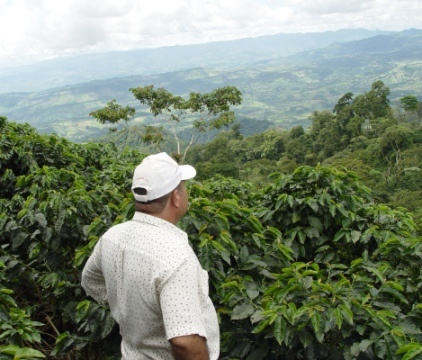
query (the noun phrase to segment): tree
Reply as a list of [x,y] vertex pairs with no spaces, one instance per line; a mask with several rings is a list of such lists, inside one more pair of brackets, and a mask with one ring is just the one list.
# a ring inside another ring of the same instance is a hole
[[417,98],[412,95],[408,95],[399,99],[405,111],[406,112],[405,117],[412,122],[416,123],[420,123],[420,121],[422,118],[422,102],[419,102]]
[[[228,86],[216,89],[209,93],[201,94],[198,92],[191,92],[186,100],[179,96],[175,96],[164,88],[159,88],[155,89],[153,85],[129,89],[137,100],[143,105],[147,105],[150,111],[154,117],[163,116],[167,123],[164,127],[171,131],[176,140],[177,148],[173,155],[178,160],[183,163],[189,149],[197,140],[200,134],[213,129],[219,129],[232,123],[235,119],[234,112],[230,110],[232,106],[241,104],[241,93],[236,87]],[[128,121],[128,117],[132,116],[136,113],[133,108],[120,106],[113,100],[103,109],[91,113],[98,121],[116,123],[122,120]],[[151,125],[145,127],[142,136],[143,141],[155,144],[158,147],[164,139],[163,132],[163,126]],[[191,121],[193,126],[190,140],[183,151],[182,146],[176,126],[183,121]]]
[[291,139],[295,139],[300,137],[301,136],[305,134],[305,132],[302,126],[300,125],[296,126],[295,126],[290,130],[289,134],[289,138]]
[[370,112],[370,118],[373,119],[381,117],[386,117],[391,116],[391,109],[389,105],[390,102],[388,98],[390,94],[390,90],[382,81],[378,80],[373,83],[370,91],[365,94]]
[[333,110],[334,114],[338,114],[346,108],[351,106],[353,102],[353,93],[349,92],[345,94],[338,100],[338,101]]
[[417,108],[418,103],[418,99],[414,96],[410,95],[408,95],[399,99],[405,111],[415,111]]
[[395,166],[398,167],[402,159],[402,151],[406,149],[412,145],[412,131],[409,129],[401,125],[394,126],[388,127],[382,135],[380,144],[382,153],[384,156],[389,157],[393,156]]
[[340,143],[344,140],[343,139],[340,134],[340,127],[337,118],[333,113],[327,110],[321,111],[314,111],[310,118],[312,125],[309,135],[312,140],[313,153],[316,155],[316,160],[320,161],[334,154],[334,152],[345,146]]
[[97,119],[100,123],[104,124],[107,122],[114,124],[122,120],[126,123],[133,117],[135,113],[135,109],[129,106],[123,107],[117,103],[117,102],[114,98],[112,101],[108,102],[106,107],[102,109],[95,111],[91,112],[89,115]]

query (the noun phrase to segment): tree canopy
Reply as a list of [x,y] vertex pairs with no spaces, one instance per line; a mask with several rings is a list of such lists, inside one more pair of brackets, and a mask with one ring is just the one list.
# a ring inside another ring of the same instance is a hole
[[[152,85],[129,89],[137,100],[143,105],[147,105],[153,117],[162,116],[167,123],[163,125],[144,125],[140,132],[141,138],[145,143],[151,143],[158,149],[164,140],[163,131],[165,127],[170,130],[176,140],[177,148],[172,154],[182,163],[191,145],[197,141],[199,135],[209,130],[222,128],[234,122],[235,116],[230,106],[240,105],[242,100],[240,91],[235,86],[225,86],[204,94],[197,92],[191,92],[186,100],[179,96],[174,95],[164,88],[156,88]],[[113,99],[105,108],[89,113],[101,123],[109,122],[114,124],[122,120],[126,122],[135,115],[135,109],[127,106],[123,107]],[[182,121],[191,120],[192,125],[191,138],[183,151],[177,127]]]
[[[290,129],[273,129],[246,137],[239,137],[232,131],[221,133],[213,140],[205,144],[196,145],[188,155],[186,160],[201,169],[198,176],[203,179],[219,174],[261,185],[269,183],[268,176],[273,172],[292,172],[300,165],[315,166],[319,163],[336,168],[347,168],[356,172],[363,183],[372,189],[374,198],[395,208],[404,205],[415,214],[418,229],[422,234],[422,183],[418,180],[421,176],[422,160],[422,126],[415,119],[415,115],[401,116],[399,112],[391,107],[388,97],[389,89],[382,82],[376,81],[367,93],[355,95],[349,92],[342,96],[332,110],[322,110],[313,112],[310,116],[311,125],[308,130],[298,125]],[[377,107],[370,104],[373,99],[378,105],[378,110],[373,110]],[[404,202],[404,198],[413,200]]]

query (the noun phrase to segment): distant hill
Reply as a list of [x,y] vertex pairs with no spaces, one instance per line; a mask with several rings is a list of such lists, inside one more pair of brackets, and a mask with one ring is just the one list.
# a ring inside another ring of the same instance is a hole
[[242,39],[238,40],[193,45],[162,47],[161,48],[91,54],[60,58],[12,68],[0,68],[0,93],[4,93],[20,91],[35,91],[96,80],[135,75],[155,74],[201,67],[228,69],[237,67],[241,65],[252,64],[262,60],[276,58],[326,46],[335,42],[344,42],[366,38],[387,32],[358,29],[312,33],[281,34]]
[[[0,115],[6,115],[11,121],[28,122],[42,132],[54,132],[75,140],[85,140],[105,132],[105,128],[89,117],[88,113],[103,106],[109,100],[116,99],[123,104],[139,107],[129,92],[128,88],[152,84],[157,87],[163,87],[178,95],[186,95],[191,91],[208,92],[215,88],[227,85],[236,85],[243,94],[242,107],[235,109],[239,118],[247,120],[249,132],[251,123],[265,121],[266,126],[279,126],[288,128],[297,124],[308,125],[307,118],[312,111],[332,108],[340,97],[346,92],[361,93],[366,92],[374,81],[381,80],[393,91],[389,99],[393,100],[409,94],[422,98],[422,30],[410,30],[392,34],[382,34],[346,42],[336,41],[316,47],[315,40],[322,34],[295,34],[305,43],[308,50],[289,55],[277,53],[269,44],[276,38],[268,37],[240,40],[236,42],[219,43],[197,46],[203,49],[202,54],[197,53],[197,58],[206,62],[219,52],[213,48],[238,48],[227,54],[226,59],[232,56],[232,61],[227,63],[221,58],[221,65],[192,67],[188,69],[163,73],[158,72],[93,81],[40,91],[23,93],[15,92],[0,94]],[[145,109],[138,112],[139,121],[145,121],[149,116]],[[180,54],[188,54],[191,47],[179,47]],[[339,36],[337,32],[326,34],[332,38]],[[259,45],[263,50],[261,56],[257,56]],[[246,47],[249,41],[256,46]],[[310,35],[308,39],[300,35]],[[163,65],[157,63],[156,69]],[[156,50],[165,52],[164,48]],[[262,129],[261,123],[257,128]],[[218,59],[214,58],[215,65]]]

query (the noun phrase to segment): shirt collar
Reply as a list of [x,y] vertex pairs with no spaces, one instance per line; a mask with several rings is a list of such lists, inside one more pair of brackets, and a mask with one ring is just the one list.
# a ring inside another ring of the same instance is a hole
[[137,211],[136,211],[133,216],[132,220],[149,224],[157,227],[164,228],[179,229],[177,230],[181,231],[180,229],[171,223],[167,221],[157,217]]

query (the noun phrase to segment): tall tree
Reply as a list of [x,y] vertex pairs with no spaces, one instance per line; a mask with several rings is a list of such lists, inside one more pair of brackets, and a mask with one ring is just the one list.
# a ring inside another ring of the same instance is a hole
[[[162,116],[167,124],[166,129],[170,130],[176,140],[177,148],[173,155],[181,162],[183,163],[189,149],[197,140],[200,134],[213,129],[219,129],[234,122],[235,115],[230,106],[240,105],[242,100],[241,93],[236,87],[231,86],[227,86],[216,89],[209,93],[190,92],[188,99],[184,99],[180,96],[175,95],[163,88],[156,88],[152,85],[148,86],[129,89],[137,100],[143,105],[147,105],[150,111],[154,117]],[[134,109],[129,107],[123,107],[119,105],[114,100],[108,103],[106,108],[95,111],[89,114],[102,123],[108,122],[113,123],[117,123],[121,120],[128,121],[128,118],[135,115]],[[156,125],[145,126],[141,135],[144,142],[152,143],[158,147],[164,139],[163,134],[163,127]],[[177,127],[182,121],[191,121],[193,126],[190,140],[183,151]]]
[[415,96],[409,95],[406,96],[399,99],[405,111],[413,111],[417,109],[418,101],[418,100]]
[[418,101],[418,100],[415,96],[411,95],[408,95],[399,99],[402,106],[406,113],[405,112],[405,117],[406,121],[412,122],[417,125],[421,123],[422,115],[422,102]]
[[390,90],[382,81],[378,80],[372,84],[370,91],[365,94],[366,99],[367,97],[371,118],[373,119],[381,117],[389,117],[391,108],[390,108],[388,96],[390,95]]

